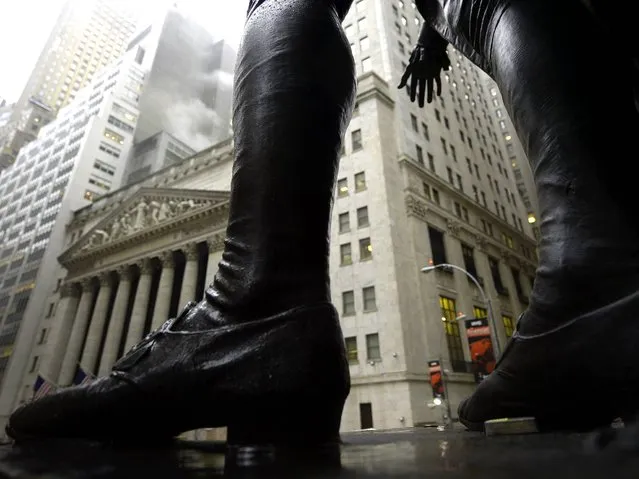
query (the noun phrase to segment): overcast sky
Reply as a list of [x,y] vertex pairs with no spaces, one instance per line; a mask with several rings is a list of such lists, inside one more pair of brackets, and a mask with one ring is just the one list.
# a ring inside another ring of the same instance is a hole
[[[18,99],[36,61],[60,12],[65,0],[0,0],[0,16],[2,23],[0,30],[0,97],[12,102]],[[213,33],[226,38],[237,47],[241,36],[248,0],[177,0],[181,5]],[[130,5],[135,4],[144,12],[160,4],[159,0],[109,0],[114,3],[125,1]]]

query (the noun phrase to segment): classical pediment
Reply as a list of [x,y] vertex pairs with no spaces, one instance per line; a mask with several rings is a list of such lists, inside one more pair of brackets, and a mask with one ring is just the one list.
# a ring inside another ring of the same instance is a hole
[[120,248],[133,241],[141,240],[150,235],[156,235],[204,215],[228,209],[229,192],[194,190],[185,190],[165,188],[141,188],[138,192],[99,222],[59,257],[59,261],[63,264],[72,260],[94,255],[113,248]]

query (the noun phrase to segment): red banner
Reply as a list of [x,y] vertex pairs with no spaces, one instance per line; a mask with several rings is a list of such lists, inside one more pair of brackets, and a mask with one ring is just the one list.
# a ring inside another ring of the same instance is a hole
[[441,365],[439,360],[428,361],[429,372],[430,376],[430,381],[433,393],[433,398],[445,398],[445,391]]
[[496,361],[492,341],[490,329],[486,317],[479,319],[466,320],[467,335],[469,344],[471,359],[476,381],[480,382],[495,369]]

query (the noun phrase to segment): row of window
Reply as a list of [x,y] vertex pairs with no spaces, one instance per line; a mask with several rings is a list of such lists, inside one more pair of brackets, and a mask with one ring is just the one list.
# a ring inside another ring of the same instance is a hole
[[[358,229],[370,226],[369,220],[368,207],[364,206],[357,209],[356,212],[356,220]],[[339,231],[340,234],[350,232],[351,228],[350,214],[349,212],[345,212],[338,215],[338,219]]]
[[[375,286],[369,286],[362,288],[362,305],[364,314],[365,313],[377,311]],[[342,292],[342,316],[352,316],[356,314],[355,292],[353,290],[350,290]]]
[[[367,261],[372,259],[373,255],[372,245],[370,238],[363,238],[359,240],[359,261]],[[340,265],[345,266],[353,264],[353,257],[352,246],[350,242],[349,243],[340,244]]]
[[[435,265],[448,263],[444,237],[444,233],[435,228],[428,226],[428,233],[431,245],[432,260]],[[488,256],[489,267],[494,286],[497,293],[504,296],[508,296],[509,292],[503,282],[498,260],[492,256]],[[464,263],[464,269],[483,283],[483,279],[478,275],[474,255],[474,248],[462,242],[462,252]],[[521,272],[515,268],[511,266],[511,272],[517,295],[522,302],[527,302],[521,282]],[[530,282],[532,286],[533,279],[531,277]]]
[[[378,332],[365,335],[365,343],[366,361],[381,361],[381,352]],[[345,337],[345,347],[348,361],[351,365],[359,362],[359,351],[356,336]]]

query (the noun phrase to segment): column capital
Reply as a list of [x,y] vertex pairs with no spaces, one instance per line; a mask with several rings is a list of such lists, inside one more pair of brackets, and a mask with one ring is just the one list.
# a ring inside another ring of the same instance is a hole
[[80,282],[81,288],[83,292],[87,292],[91,290],[92,281],[93,277],[85,277],[80,280]]
[[120,281],[130,281],[132,277],[132,273],[130,265],[125,265],[117,268],[117,273],[120,279]]
[[76,283],[72,282],[64,282],[61,286],[60,293],[61,297],[78,297],[80,293],[80,288],[81,286]]
[[110,273],[111,272],[102,272],[104,273],[100,273],[98,277],[99,281],[100,287],[105,287],[112,286],[112,277]]
[[163,268],[173,268],[175,267],[175,263],[173,253],[172,251],[165,251],[159,254],[158,258],[160,259]]
[[222,250],[224,248],[224,244],[225,238],[223,235],[217,235],[215,236],[207,239],[207,243],[209,254],[213,253],[214,252]]
[[182,247],[182,252],[183,252],[185,256],[187,261],[194,261],[198,259],[198,254],[197,245],[194,243],[188,243]]
[[152,274],[153,270],[153,264],[151,260],[151,258],[144,258],[139,261],[135,264],[139,267],[141,275],[142,274]]

